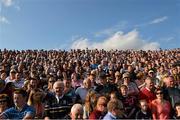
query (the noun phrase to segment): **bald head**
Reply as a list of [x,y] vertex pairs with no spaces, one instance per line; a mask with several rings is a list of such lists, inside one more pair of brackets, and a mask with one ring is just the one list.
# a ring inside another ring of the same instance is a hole
[[78,119],[82,119],[83,117],[83,106],[80,104],[74,104],[71,109],[71,119],[73,120]]
[[61,81],[56,81],[53,86],[53,89],[56,95],[58,96],[62,96],[63,94],[64,87],[64,83]]

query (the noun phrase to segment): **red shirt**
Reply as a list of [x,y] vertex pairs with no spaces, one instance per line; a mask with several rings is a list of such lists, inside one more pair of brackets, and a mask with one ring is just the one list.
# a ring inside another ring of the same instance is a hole
[[103,116],[101,112],[102,111],[99,111],[95,109],[95,110],[90,113],[89,119],[94,120],[100,119],[101,118],[102,120]]
[[154,93],[145,87],[146,88],[142,88],[139,94],[139,98],[140,100],[144,99],[148,102],[149,106],[153,100],[157,98],[156,97],[155,93]]

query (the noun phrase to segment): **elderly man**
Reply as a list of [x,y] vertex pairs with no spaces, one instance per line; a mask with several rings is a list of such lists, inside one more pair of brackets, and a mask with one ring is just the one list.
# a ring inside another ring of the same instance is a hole
[[173,76],[169,76],[164,78],[165,84],[164,93],[166,94],[165,98],[171,102],[172,107],[174,107],[175,103],[179,102],[180,100],[180,89],[176,88],[175,85],[175,81]]
[[48,119],[60,119],[64,118],[64,116],[68,114],[69,111],[70,113],[70,109],[72,105],[72,99],[67,96],[64,96],[64,83],[61,81],[56,81],[53,86],[54,93],[52,94],[48,94],[49,96],[48,95],[48,100],[46,100],[47,102],[46,101],[45,118]]

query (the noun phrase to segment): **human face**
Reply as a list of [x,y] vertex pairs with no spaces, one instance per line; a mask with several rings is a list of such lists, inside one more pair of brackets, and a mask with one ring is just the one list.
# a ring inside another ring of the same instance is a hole
[[77,111],[74,112],[76,113],[71,114],[71,120],[83,119],[83,111],[79,110]]
[[150,79],[149,79],[145,81],[146,83],[146,87],[150,89],[151,91],[154,87],[154,82]]
[[0,107],[7,106],[7,100],[0,100]]
[[107,108],[106,110],[107,106],[107,104],[105,100],[100,98],[98,102],[97,103],[97,110],[101,111],[102,113],[106,112]]
[[120,87],[121,93],[123,96],[127,96],[128,90],[127,88],[122,87],[121,89]]
[[147,111],[148,107],[148,105],[146,101],[144,101],[140,103],[141,110],[143,111]]
[[56,95],[58,96],[62,96],[63,95],[64,85],[63,83],[55,83],[53,88],[55,92]]
[[16,94],[16,92],[13,97],[14,102],[15,106],[19,107],[23,107],[26,103],[26,99],[20,94]]
[[175,108],[177,113],[180,113],[180,106],[176,106]]
[[163,92],[162,91],[158,91],[156,92],[156,96],[158,99],[162,99],[163,97]]
[[38,91],[36,92],[35,92],[33,96],[33,100],[37,101],[41,101],[43,96],[43,93],[39,91]]

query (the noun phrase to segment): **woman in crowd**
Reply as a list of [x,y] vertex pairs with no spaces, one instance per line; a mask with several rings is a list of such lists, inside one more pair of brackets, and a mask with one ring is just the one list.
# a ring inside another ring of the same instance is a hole
[[9,105],[9,101],[10,99],[7,94],[0,94],[0,114],[10,107]]
[[36,109],[36,113],[35,118],[40,119],[42,119],[44,117],[44,113],[45,105],[43,103],[43,99],[45,98],[45,94],[42,90],[37,88],[38,89],[35,89],[31,90],[30,95],[29,93],[28,103],[27,101],[28,105],[32,106]]
[[95,108],[90,114],[89,119],[93,120],[102,119],[106,113],[107,111],[107,103],[108,101],[106,97],[104,96],[100,96],[97,101],[96,107]]
[[165,119],[170,119],[171,115],[170,117],[171,112],[170,114],[171,110],[171,106],[170,102],[164,99],[163,96],[164,98],[163,90],[161,88],[157,88],[159,89],[156,89],[155,94],[156,92],[156,96],[157,98],[156,99],[152,101],[151,105],[152,115],[153,119],[162,119],[160,120]]
[[85,99],[85,103],[83,108],[84,114],[83,115],[83,119],[88,119],[90,114],[94,109],[97,102],[98,94],[98,93],[93,90],[92,90],[88,91],[88,92]]

